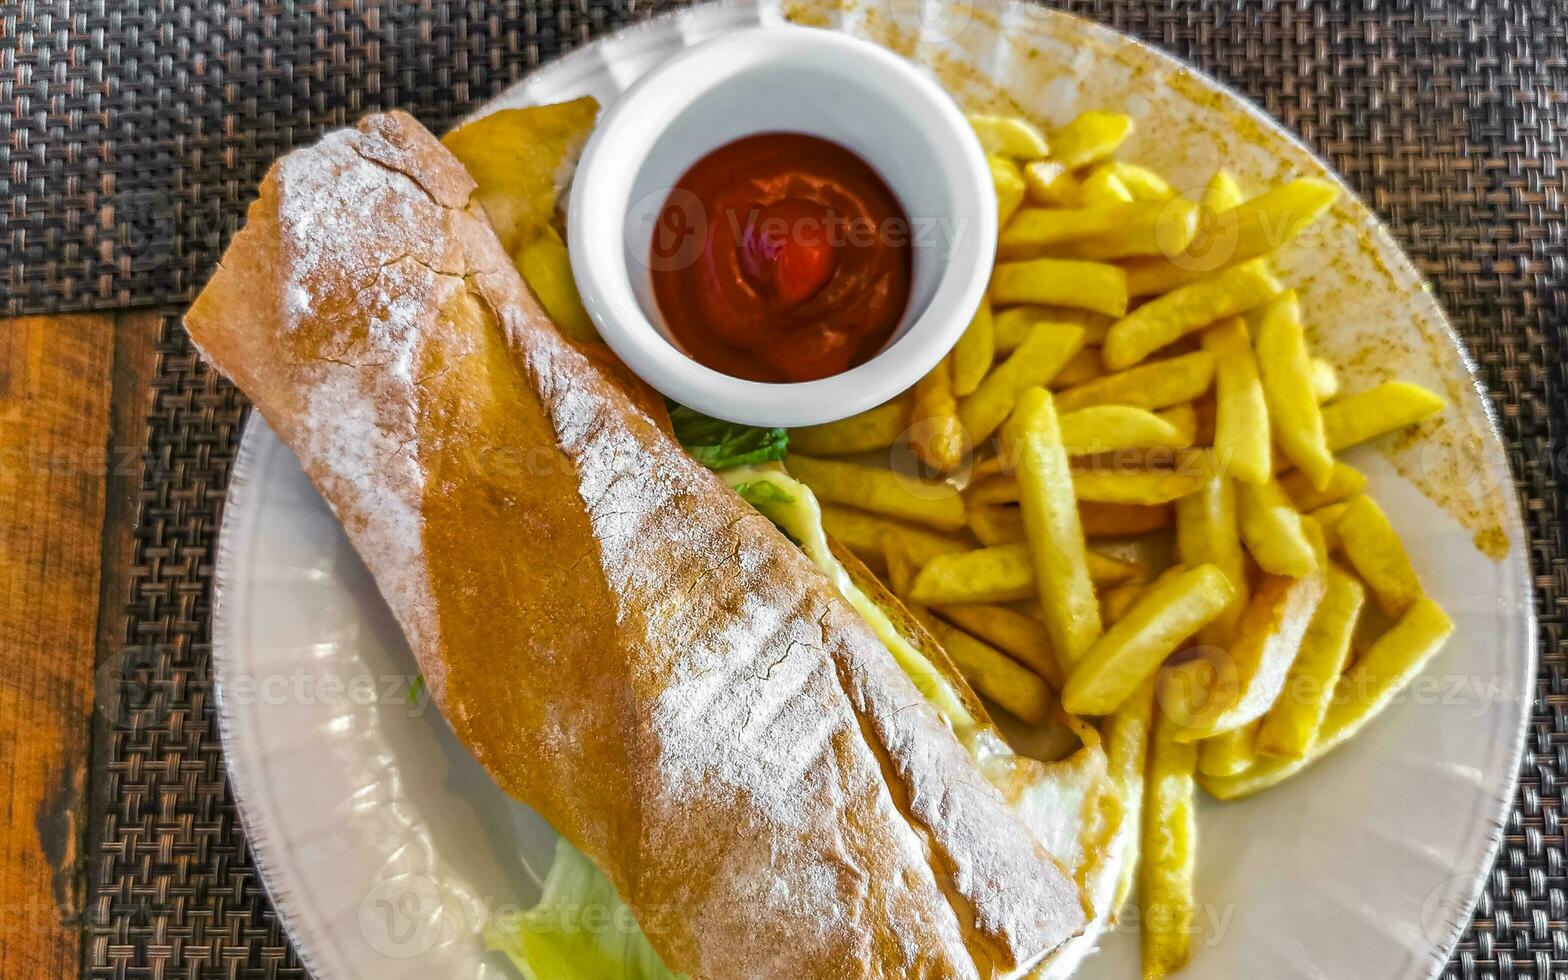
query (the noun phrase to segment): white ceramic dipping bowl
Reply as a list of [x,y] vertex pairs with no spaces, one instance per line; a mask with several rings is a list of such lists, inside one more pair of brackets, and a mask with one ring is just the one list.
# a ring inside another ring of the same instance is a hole
[[[632,370],[669,398],[712,416],[753,425],[800,426],[836,420],[876,406],[914,385],[954,345],[984,295],[994,258],[998,222],[996,198],[984,153],[959,108],[928,74],[881,47],[834,32],[784,25],[741,31],[692,47],[645,75],[605,112],[585,149],[572,183],[567,224],[572,269],[588,311],[605,340]],[[653,298],[650,262],[655,223],[679,178],[711,151],[746,136],[767,132],[796,132],[835,141],[856,153],[876,170],[897,196],[911,222],[913,269],[910,303],[890,342],[870,360],[839,375],[805,383],[767,383],[742,379],[707,368],[685,354],[672,337]]]

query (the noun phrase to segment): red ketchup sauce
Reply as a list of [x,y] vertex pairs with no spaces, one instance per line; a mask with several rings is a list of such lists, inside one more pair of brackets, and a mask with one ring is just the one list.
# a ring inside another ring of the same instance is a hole
[[836,143],[803,134],[767,133],[739,139],[708,154],[681,177],[661,210],[649,259],[655,301],[676,341],[698,362],[730,375],[764,382],[796,382],[829,377],[865,362],[885,345],[902,319],[910,297],[912,258],[910,224],[900,202],[879,175],[861,158]]

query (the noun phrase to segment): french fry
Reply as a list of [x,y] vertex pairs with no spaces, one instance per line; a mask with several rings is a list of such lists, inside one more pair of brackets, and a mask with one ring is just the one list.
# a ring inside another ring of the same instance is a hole
[[1005,421],[1022,392],[1030,388],[1047,384],[1083,345],[1082,328],[1052,324],[1038,324],[1022,345],[984,378],[974,392],[959,404],[958,417],[972,445],[979,445],[987,441]]
[[1153,361],[1129,370],[1106,375],[1091,382],[1065,390],[1057,396],[1058,410],[1068,412],[1102,404],[1119,404],[1153,410],[1192,401],[1205,393],[1212,384],[1215,372],[1215,360],[1212,353],[1200,350],[1167,359]]
[[1192,403],[1183,403],[1155,412],[1156,416],[1173,427],[1177,433],[1181,448],[1195,445],[1198,432],[1198,412]]
[[[1150,679],[1104,723],[1102,736],[1108,774],[1117,788],[1117,794],[1130,819],[1141,821],[1142,802],[1156,700],[1156,679]],[[1111,915],[1116,918],[1130,895],[1136,877],[1141,833],[1133,833],[1127,843],[1116,889],[1111,902]]]
[[1268,301],[1281,292],[1283,287],[1261,260],[1254,260],[1219,272],[1146,303],[1114,324],[1108,333],[1103,352],[1106,365],[1112,371],[1131,367],[1158,350],[1220,319],[1244,313]]
[[1297,511],[1308,512],[1351,498],[1365,491],[1368,481],[1364,475],[1343,462],[1335,461],[1327,483],[1320,488],[1313,485],[1312,481],[1300,470],[1289,470],[1278,479]]
[[1068,207],[1077,204],[1081,192],[1078,182],[1069,168],[1059,161],[1049,160],[1039,160],[1026,165],[1023,174],[1028,199],[1036,204],[1053,207]]
[[1443,399],[1429,390],[1408,382],[1390,381],[1352,395],[1342,397],[1321,406],[1326,440],[1330,449],[1337,452],[1385,434],[1416,424],[1441,412],[1445,406]]
[[1332,364],[1321,358],[1310,358],[1311,385],[1314,393],[1320,403],[1329,401],[1338,395],[1340,388],[1339,376]]
[[1141,536],[1168,527],[1172,519],[1170,505],[1154,505],[1115,504],[1080,501],[1079,506],[1080,519],[1086,538],[1120,538]]
[[1117,317],[1125,316],[1127,305],[1125,274],[1120,268],[1112,264],[1051,258],[1039,258],[1025,261],[1003,262],[995,267],[989,290],[990,300],[997,305],[1026,304],[1047,304],[1079,308]]
[[1011,160],[994,155],[987,158],[998,201],[999,229],[1006,226],[1022,204],[1026,190],[1023,175],[1018,166]]
[[1062,694],[1063,705],[1071,714],[1108,715],[1158,670],[1165,659],[1191,635],[1219,615],[1231,599],[1232,589],[1224,574],[1211,564],[1174,571],[1151,585],[1127,613],[1104,633],[1070,669]]
[[1234,176],[1228,171],[1222,168],[1214,173],[1206,186],[1201,199],[1201,207],[1212,215],[1217,215],[1239,206],[1245,199]]
[[933,611],[947,621],[1000,650],[1036,673],[1056,689],[1060,689],[1063,680],[1059,663],[1051,647],[1048,630],[1042,621],[1004,606],[978,603],[934,606]]
[[[1177,192],[1164,178],[1149,168],[1126,162],[1113,160],[1102,164],[1100,169],[1107,169],[1117,178],[1133,197],[1135,201],[1165,203],[1177,198]],[[1178,254],[1173,252],[1164,254]]]
[[1032,304],[1012,307],[999,311],[993,311],[993,328],[997,354],[1010,353],[1018,348],[1036,325],[1047,323],[1078,327],[1084,330],[1086,346],[1102,344],[1113,318],[1104,315],[1065,307]]
[[1272,446],[1269,409],[1255,356],[1243,320],[1230,317],[1202,333],[1202,347],[1215,355],[1215,400],[1216,404],[1214,457],[1222,469],[1239,481],[1251,484],[1264,483],[1272,476]]
[[1226,776],[1244,772],[1255,763],[1257,756],[1256,738],[1261,723],[1255,722],[1251,724],[1197,743],[1199,751],[1198,772],[1212,776]]
[[1230,778],[1204,778],[1201,783],[1217,800],[1235,800],[1276,785],[1323,757],[1361,731],[1412,681],[1439,651],[1453,631],[1453,623],[1439,605],[1423,596],[1342,676],[1314,742],[1302,758],[1263,758],[1247,771]]
[[1134,198],[1131,192],[1113,171],[1101,168],[1096,170],[1083,180],[1080,186],[1080,200],[1086,206],[1102,206],[1120,203],[1132,203]]
[[1297,579],[1266,575],[1260,579],[1237,625],[1228,651],[1204,658],[1216,674],[1204,707],[1177,737],[1185,741],[1198,741],[1241,728],[1262,717],[1276,701],[1325,590],[1323,574],[1319,572]]
[[568,338],[581,342],[599,340],[597,331],[583,304],[572,273],[567,250],[553,230],[520,247],[514,261],[521,276],[537,297],[550,318]]
[[1091,111],[1081,114],[1054,134],[1055,151],[1052,158],[1070,170],[1078,170],[1109,157],[1130,135],[1134,124],[1131,117],[1123,114]]
[[1274,435],[1284,455],[1304,473],[1317,488],[1325,487],[1333,472],[1334,461],[1325,434],[1322,412],[1311,382],[1311,363],[1300,318],[1299,303],[1294,291],[1287,291],[1269,303],[1262,312],[1257,325],[1256,357]]
[[1093,455],[1130,447],[1148,447],[1183,448],[1190,444],[1182,439],[1180,432],[1169,422],[1146,410],[1123,405],[1100,405],[1064,414],[1060,418],[1063,442],[1070,455]]
[[1271,574],[1298,578],[1310,574],[1317,569],[1317,559],[1312,543],[1303,527],[1303,518],[1294,508],[1277,482],[1270,481],[1262,484],[1239,484],[1237,489],[1239,517],[1242,537],[1253,557],[1264,571]]
[[1243,263],[1278,249],[1298,234],[1331,206],[1339,193],[1333,184],[1313,178],[1300,178],[1219,213],[1202,239],[1205,247],[1201,255],[1190,252],[1173,260],[1157,257],[1133,260],[1126,265],[1129,297],[1163,294],[1193,283],[1223,266]]
[[1203,485],[1198,491],[1180,499],[1175,506],[1177,552],[1183,564],[1192,567],[1207,563],[1212,564],[1224,574],[1232,587],[1232,600],[1223,612],[1199,634],[1200,641],[1211,646],[1222,647],[1228,645],[1237,622],[1249,599],[1250,590],[1245,556],[1242,549],[1234,481],[1220,473],[1212,472],[1205,477]]
[[1013,506],[985,505],[973,505],[968,508],[970,530],[983,545],[989,547],[1004,544],[1013,544],[1024,541],[1022,510]]
[[900,520],[907,520],[941,530],[954,531],[965,526],[964,503],[962,497],[948,484],[908,477],[890,470],[831,460],[824,460],[791,453],[787,465],[790,473],[809,487],[821,501],[857,507]]
[[1031,123],[1015,117],[984,114],[969,114],[968,120],[987,154],[1018,160],[1029,160],[1042,158],[1048,155],[1049,146],[1043,133]]
[[1141,952],[1144,980],[1158,980],[1180,970],[1190,959],[1192,921],[1196,911],[1193,891],[1197,846],[1197,833],[1194,776],[1197,760],[1197,749],[1176,739],[1181,724],[1171,716],[1179,716],[1191,709],[1174,703],[1186,696],[1181,690],[1190,686],[1181,676],[1183,667],[1162,673],[1157,712],[1150,741],[1147,780],[1144,793],[1138,880],[1141,912]]
[[1023,721],[1036,725],[1042,724],[1050,718],[1056,702],[1050,688],[1041,676],[974,636],[940,619],[928,617],[923,622],[941,644],[965,678],[983,695]]
[[1424,593],[1421,584],[1403,544],[1384,513],[1370,496],[1362,495],[1352,499],[1334,527],[1346,559],[1370,588],[1380,607],[1390,616],[1401,616]]
[[893,446],[909,429],[913,398],[902,395],[880,406],[835,422],[789,430],[790,450],[814,456],[834,456],[878,450]]
[[[910,594],[914,601],[927,605],[994,603],[1024,600],[1034,597],[1039,590],[1033,558],[1026,542],[1018,541],[960,552],[936,555],[922,566]],[[1143,574],[1143,565],[1086,549],[1084,556],[1085,573],[1093,585],[1124,583]]]
[[[1003,255],[1038,255],[1043,247],[1079,242],[1111,233],[1122,232],[1151,244],[1162,221],[1170,222],[1165,205],[1154,202],[1142,202],[1073,209],[1049,208],[1026,208],[1018,212],[999,236],[999,247]],[[1189,211],[1194,228],[1196,222],[1196,207],[1189,204],[1186,208],[1173,208],[1175,225],[1182,225]],[[1125,254],[1163,254],[1157,247]]]
[[[1305,756],[1330,706],[1337,682],[1349,658],[1353,633],[1365,599],[1365,590],[1355,577],[1331,562],[1325,570],[1326,588],[1324,599],[1313,617],[1280,697],[1264,718],[1256,742],[1258,753],[1289,758],[1301,758]],[[1216,772],[1212,775],[1231,775],[1235,773]]]
[[1064,388],[1086,383],[1103,375],[1103,366],[1097,349],[1086,347],[1079,350],[1052,380],[1051,388]]
[[955,536],[900,523],[863,511],[822,502],[821,507],[823,525],[828,534],[843,544],[869,565],[881,567],[885,537],[889,535],[895,537],[917,565],[924,565],[938,555],[970,550],[970,546]]
[[967,451],[965,433],[958,417],[958,404],[953,391],[952,357],[951,353],[915,384],[914,401],[908,437],[910,448],[921,461],[943,473],[951,471],[961,462]]
[[1180,198],[1157,204],[1153,202],[1135,203],[1133,207],[1159,206],[1159,210],[1153,221],[1131,225],[1075,241],[1063,247],[1064,253],[1076,258],[1099,260],[1114,260],[1140,256],[1177,254],[1187,248],[1196,233],[1198,218],[1198,207]]
[[966,500],[971,507],[988,507],[998,505],[1017,503],[1021,494],[1015,474],[1004,474],[985,478],[972,484],[965,492]]
[[1174,470],[1105,470],[1075,469],[1072,474],[1073,489],[1078,499],[1103,503],[1155,505],[1172,502],[1198,490],[1203,483],[1203,475],[1199,473]]
[[1342,544],[1337,531],[1337,524],[1349,506],[1348,500],[1315,509],[1306,515],[1314,520],[1322,530],[1326,550],[1331,553],[1343,552]]
[[992,366],[995,352],[993,315],[989,303],[983,299],[973,318],[951,353],[952,375],[952,390],[954,395],[961,398],[973,393]]
[[1017,461],[1017,477],[1028,551],[1032,559],[1039,599],[1054,648],[1065,667],[1076,662],[1099,637],[1102,627],[1067,456],[1053,399],[1043,388],[1032,388],[1022,394],[1003,431],[1004,451]]

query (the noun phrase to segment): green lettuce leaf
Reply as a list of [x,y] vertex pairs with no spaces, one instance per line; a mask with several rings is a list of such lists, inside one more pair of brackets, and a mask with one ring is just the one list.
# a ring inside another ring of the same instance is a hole
[[559,839],[553,864],[545,880],[540,902],[528,911],[509,916],[498,915],[485,929],[484,938],[488,948],[506,953],[527,980],[684,980],[681,976],[668,970],[639,927],[629,907],[621,902],[613,885],[589,859],[564,839]]
[[762,428],[737,424],[712,418],[687,407],[670,403],[670,416],[676,439],[701,463],[711,469],[721,470],[740,465],[750,465],[783,459],[788,450],[787,430],[780,428]]

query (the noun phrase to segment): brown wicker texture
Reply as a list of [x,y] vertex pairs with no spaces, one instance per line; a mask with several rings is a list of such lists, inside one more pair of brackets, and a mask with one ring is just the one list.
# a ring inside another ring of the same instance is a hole
[[[1562,781],[1568,766],[1568,642],[1564,635],[1566,503],[1557,490],[1568,414],[1562,356],[1568,339],[1562,174],[1568,91],[1568,10],[1551,2],[1239,2],[1212,4],[1079,0],[1062,6],[1140,36],[1204,67],[1283,119],[1338,168],[1388,222],[1438,290],[1489,383],[1523,495],[1537,580],[1543,660],[1523,779],[1503,853],[1447,976],[1554,979],[1568,975]],[[439,127],[558,51],[650,10],[639,0],[373,3],[368,0],[258,3],[10,0],[0,17],[0,199],[0,286],[10,312],[185,301],[205,277],[265,166],[283,150],[372,109],[404,106]],[[125,657],[105,668],[94,814],[88,831],[92,886],[85,968],[93,977],[292,977],[304,975],[257,881],[226,785],[208,689],[210,555],[244,401],[204,370],[172,317],[161,350]]]

